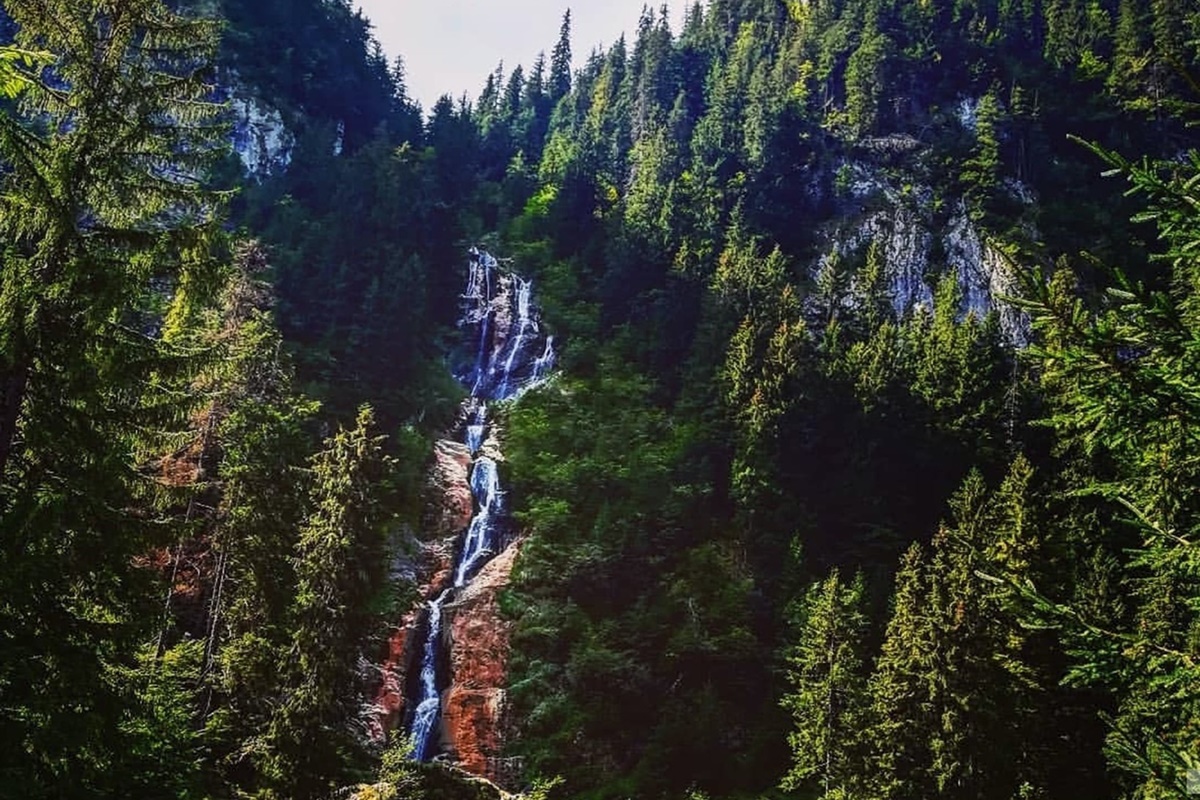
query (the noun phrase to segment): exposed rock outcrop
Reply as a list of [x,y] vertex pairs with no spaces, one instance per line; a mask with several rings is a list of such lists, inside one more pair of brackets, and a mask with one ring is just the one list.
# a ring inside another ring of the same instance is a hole
[[438,441],[429,473],[429,502],[423,530],[432,538],[448,543],[425,571],[418,608],[407,615],[392,637],[380,692],[371,708],[374,721],[367,726],[377,742],[383,742],[388,731],[404,723],[417,762],[445,761],[471,774],[496,782],[511,783],[517,772],[502,758],[508,726],[505,694],[511,625],[500,613],[499,593],[508,585],[520,544],[512,541],[512,524],[497,466],[502,461],[500,423],[488,401],[511,401],[550,376],[555,356],[552,337],[541,331],[531,282],[501,271],[492,255],[472,248],[460,323],[476,350],[455,376],[471,391],[454,426],[462,441]]
[[498,594],[508,586],[521,543],[516,541],[488,563],[445,609],[451,656],[451,686],[443,696],[442,736],[444,750],[453,755],[459,767],[505,786],[514,777],[501,758],[507,728],[505,686],[512,624],[501,615]]
[[433,461],[429,474],[427,494],[427,523],[425,529],[430,536],[437,539],[456,536],[469,525],[473,511],[473,501],[469,479],[471,464],[471,455],[465,444],[443,439],[435,443]]
[[249,178],[260,180],[271,175],[286,171],[291,162],[292,152],[295,145],[295,137],[287,127],[279,110],[270,106],[251,96],[240,96],[244,90],[239,87],[233,90],[234,95],[229,104],[231,118],[231,137],[233,150],[242,162],[246,174]]
[[[874,241],[882,248],[888,291],[896,316],[902,316],[917,307],[931,308],[938,276],[948,271],[956,276],[962,293],[961,314],[981,317],[996,310],[1006,338],[1017,347],[1028,342],[1029,321],[1021,310],[1004,301],[1017,293],[1017,280],[1007,259],[981,234],[962,200],[957,200],[944,211],[936,214],[933,189],[918,182],[900,185],[884,171],[868,163],[850,161],[842,165],[844,202],[861,210],[857,213],[845,213],[822,231],[825,252],[843,257],[863,250]],[[1027,187],[1015,181],[1005,181],[1004,188],[1017,202],[1030,207],[1037,201]],[[810,267],[814,277],[830,259],[826,254]],[[1035,231],[1029,230],[1029,239],[1036,239]]]
[[488,351],[492,353],[499,353],[503,351],[513,327],[515,298],[513,278],[509,275],[505,275],[498,278],[498,285],[496,294],[491,301],[491,306],[493,310],[493,320],[491,328],[492,338]]
[[406,712],[406,688],[411,674],[418,669],[422,642],[419,632],[426,603],[446,589],[452,582],[456,536],[469,524],[474,509],[469,480],[471,457],[465,445],[449,440],[440,440],[435,445],[426,489],[427,529],[436,538],[416,544],[417,551],[403,572],[410,573],[420,601],[399,622],[388,637],[387,648],[379,668],[378,687],[366,714],[365,726],[369,739],[379,745],[386,743],[388,734],[403,724]]
[[420,630],[426,601],[443,591],[452,581],[454,547],[454,537],[448,537],[436,541],[421,543],[416,560],[417,593],[422,602],[406,613],[388,637],[386,651],[379,669],[378,687],[373,701],[368,710],[365,723],[368,738],[379,746],[385,744],[389,733],[401,726],[406,713],[406,688],[410,675],[419,668],[421,641]]

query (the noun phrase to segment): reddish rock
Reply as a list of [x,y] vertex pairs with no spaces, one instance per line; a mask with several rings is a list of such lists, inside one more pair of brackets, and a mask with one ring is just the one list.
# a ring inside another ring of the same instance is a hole
[[[508,781],[512,776],[501,758],[507,729],[505,688],[511,624],[499,614],[498,593],[508,585],[519,548],[519,541],[491,560],[443,609],[443,649],[449,653],[450,688],[442,695],[442,750],[457,760],[458,766],[467,772],[498,783]],[[379,744],[405,720],[409,676],[420,667],[424,642],[417,634],[425,604],[452,584],[454,550],[462,532],[467,528],[474,511],[469,482],[471,459],[465,445],[443,439],[436,444],[428,485],[427,532],[437,538],[422,544],[408,572],[415,578],[420,602],[403,617],[389,638],[376,693],[367,718],[368,734]],[[497,448],[494,428],[484,450]],[[471,409],[464,406],[464,420]]]
[[406,701],[405,690],[410,670],[419,669],[422,647],[420,637],[414,636],[426,603],[449,586],[452,581],[455,538],[451,537],[434,542],[421,543],[417,573],[419,603],[404,616],[388,638],[387,649],[379,669],[380,676],[377,691],[366,720],[368,737],[379,745],[385,743],[390,732],[398,728],[403,721]]
[[421,606],[451,585],[453,579],[454,553],[458,538],[451,536],[436,541],[421,543],[420,569],[418,575],[418,594],[421,599]]
[[402,720],[405,706],[405,685],[409,665],[412,660],[415,638],[411,635],[416,626],[418,611],[414,609],[407,614],[389,637],[386,654],[380,668],[380,684],[366,721],[368,735],[371,741],[381,744],[386,742],[388,734],[399,726]]
[[455,754],[457,766],[467,772],[495,782],[501,783],[500,756],[503,738],[499,733],[499,727],[504,721],[505,694],[503,689],[487,689],[473,690],[455,685],[444,694],[443,735],[453,737],[452,747],[447,750]]
[[512,624],[500,614],[497,594],[508,585],[520,544],[516,542],[488,563],[445,611],[451,656],[451,687],[443,697],[442,734],[444,749],[454,755],[460,767],[471,773],[500,783],[507,777],[500,758],[504,744],[506,700],[504,687],[506,682],[509,645]]
[[434,539],[459,535],[469,524],[474,510],[469,480],[471,457],[465,444],[448,440],[439,440],[434,446],[434,458],[429,477],[428,492],[429,526],[425,529]]

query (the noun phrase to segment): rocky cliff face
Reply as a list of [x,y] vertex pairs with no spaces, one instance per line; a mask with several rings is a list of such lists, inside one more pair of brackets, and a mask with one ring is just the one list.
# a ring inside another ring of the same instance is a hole
[[390,634],[379,672],[374,700],[367,710],[365,723],[368,737],[379,745],[386,743],[389,733],[402,727],[409,712],[406,703],[408,683],[420,667],[422,610],[425,603],[445,590],[452,582],[455,538],[469,522],[473,511],[469,480],[470,456],[465,446],[451,440],[440,440],[435,444],[433,458],[429,468],[426,495],[427,518],[424,526],[435,538],[415,544],[416,552],[410,563],[398,570],[407,573],[418,586],[417,593],[421,602],[406,613]]
[[514,777],[501,757],[507,730],[505,686],[512,624],[500,614],[498,594],[508,586],[521,543],[517,541],[490,561],[445,611],[451,656],[451,687],[443,697],[442,737],[444,750],[452,755],[463,769],[503,785]]
[[[414,607],[404,615],[388,637],[386,650],[378,670],[377,687],[373,701],[367,710],[365,724],[369,740],[381,746],[386,743],[391,732],[400,728],[410,711],[406,701],[408,683],[419,669],[423,604]],[[454,540],[452,536],[433,541],[421,543],[413,563],[413,569],[422,603],[442,592],[452,580]]]
[[295,143],[295,137],[285,123],[279,110],[249,95],[246,89],[238,85],[236,75],[231,75],[234,88],[230,92],[232,98],[229,103],[232,147],[242,163],[246,176],[253,180],[259,180],[286,170],[290,164]]
[[[516,777],[501,756],[507,731],[505,692],[511,625],[499,612],[498,595],[508,584],[521,542],[515,541],[491,561],[445,607],[441,647],[451,654],[448,681],[442,700],[440,748],[448,759],[470,773],[506,786]],[[449,440],[437,441],[429,470],[426,529],[434,538],[420,544],[411,566],[421,602],[406,614],[392,631],[379,671],[378,686],[365,723],[371,740],[384,745],[390,732],[403,729],[411,712],[409,686],[419,671],[424,630],[422,617],[426,603],[452,585],[455,539],[469,523],[473,512],[469,475],[471,456],[465,445]],[[482,451],[497,453],[494,437],[487,438]]]
[[434,538],[454,537],[467,527],[473,513],[473,501],[469,479],[472,456],[465,444],[443,439],[435,443],[433,461],[430,469],[427,496],[427,517],[424,529]]
[[548,378],[556,359],[552,338],[542,331],[532,283],[506,270],[489,254],[472,247],[460,321],[468,348],[454,375],[471,394],[463,404],[453,440],[437,442],[429,471],[427,514],[423,526],[426,539],[419,565],[408,572],[421,585],[417,607],[402,620],[391,637],[374,703],[369,707],[367,730],[380,745],[392,730],[403,729],[412,744],[412,757],[419,761],[448,761],[471,774],[504,784],[518,776],[502,758],[508,731],[505,696],[511,627],[500,611],[500,594],[508,585],[521,543],[515,540],[499,466],[503,461],[500,433],[503,418],[490,403],[515,401],[524,391]]
[[[1024,314],[1003,299],[1016,294],[1016,277],[1011,264],[977,228],[961,199],[936,204],[933,190],[911,175],[904,182],[869,160],[843,162],[838,171],[842,176],[843,212],[820,232],[824,252],[844,257],[861,251],[874,241],[882,248],[889,293],[895,313],[900,316],[918,307],[931,307],[938,278],[948,272],[956,275],[962,294],[961,313],[982,316],[996,310],[1006,338],[1017,347],[1028,342],[1028,322]],[[1037,201],[1026,187],[1010,179],[1004,187],[1016,202],[1031,208]],[[875,141],[874,148],[915,148],[915,142],[897,138]],[[828,260],[828,254],[810,266],[814,276]],[[1028,230],[1028,239],[1037,239],[1036,231]]]

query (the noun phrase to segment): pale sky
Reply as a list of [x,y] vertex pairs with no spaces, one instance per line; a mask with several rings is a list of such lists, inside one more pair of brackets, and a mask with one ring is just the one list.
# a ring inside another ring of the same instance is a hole
[[[572,13],[572,48],[576,67],[585,60],[595,44],[611,45],[624,30],[631,45],[644,0],[355,0],[374,25],[374,32],[390,58],[400,54],[406,62],[408,93],[428,111],[442,94],[449,93],[456,98],[466,91],[473,101],[478,95],[488,75],[503,59],[506,75],[519,63],[528,70],[538,52],[544,50],[548,59],[557,40],[562,16],[569,6]],[[684,6],[679,0],[671,2],[673,30],[678,34]],[[663,4],[661,0],[649,2],[655,10]]]

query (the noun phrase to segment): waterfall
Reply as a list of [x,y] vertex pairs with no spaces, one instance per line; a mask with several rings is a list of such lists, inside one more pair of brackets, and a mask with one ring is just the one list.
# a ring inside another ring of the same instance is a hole
[[532,287],[530,282],[524,281],[513,275],[513,281],[517,293],[518,325],[517,334],[508,348],[508,355],[502,371],[502,378],[496,393],[501,400],[509,394],[509,382],[513,372],[513,367],[525,341],[530,328],[536,333],[537,329],[536,323],[531,320],[529,315],[530,295]]
[[431,741],[435,726],[439,718],[440,700],[437,684],[437,674],[439,643],[441,627],[441,608],[450,590],[445,590],[434,600],[428,603],[428,631],[424,645],[421,672],[421,696],[413,720],[411,738],[413,745],[413,757],[417,760],[426,760],[435,744]]
[[470,454],[473,458],[482,447],[486,430],[486,405],[480,405],[472,414],[466,429],[466,443]]
[[535,383],[539,382],[548,376],[554,365],[555,353],[553,349],[553,336],[548,336],[546,340],[544,351],[534,362],[532,379]]
[[460,326],[473,331],[467,340],[477,343],[467,371],[457,374],[460,383],[471,388],[463,428],[464,441],[471,456],[470,488],[475,512],[463,536],[453,565],[453,584],[428,603],[428,622],[420,678],[420,692],[409,730],[414,760],[427,761],[440,753],[436,731],[440,719],[442,687],[438,686],[439,665],[445,656],[442,640],[442,607],[480,571],[505,546],[506,508],[494,451],[483,452],[492,427],[487,402],[511,400],[547,378],[553,369],[555,358],[553,337],[543,337],[533,302],[533,282],[501,271],[495,257],[472,247]]
[[496,464],[491,458],[481,457],[474,462],[471,475],[471,488],[478,510],[471,522],[459,557],[454,580],[454,587],[462,587],[475,568],[498,550],[496,526],[500,515],[500,490]]

